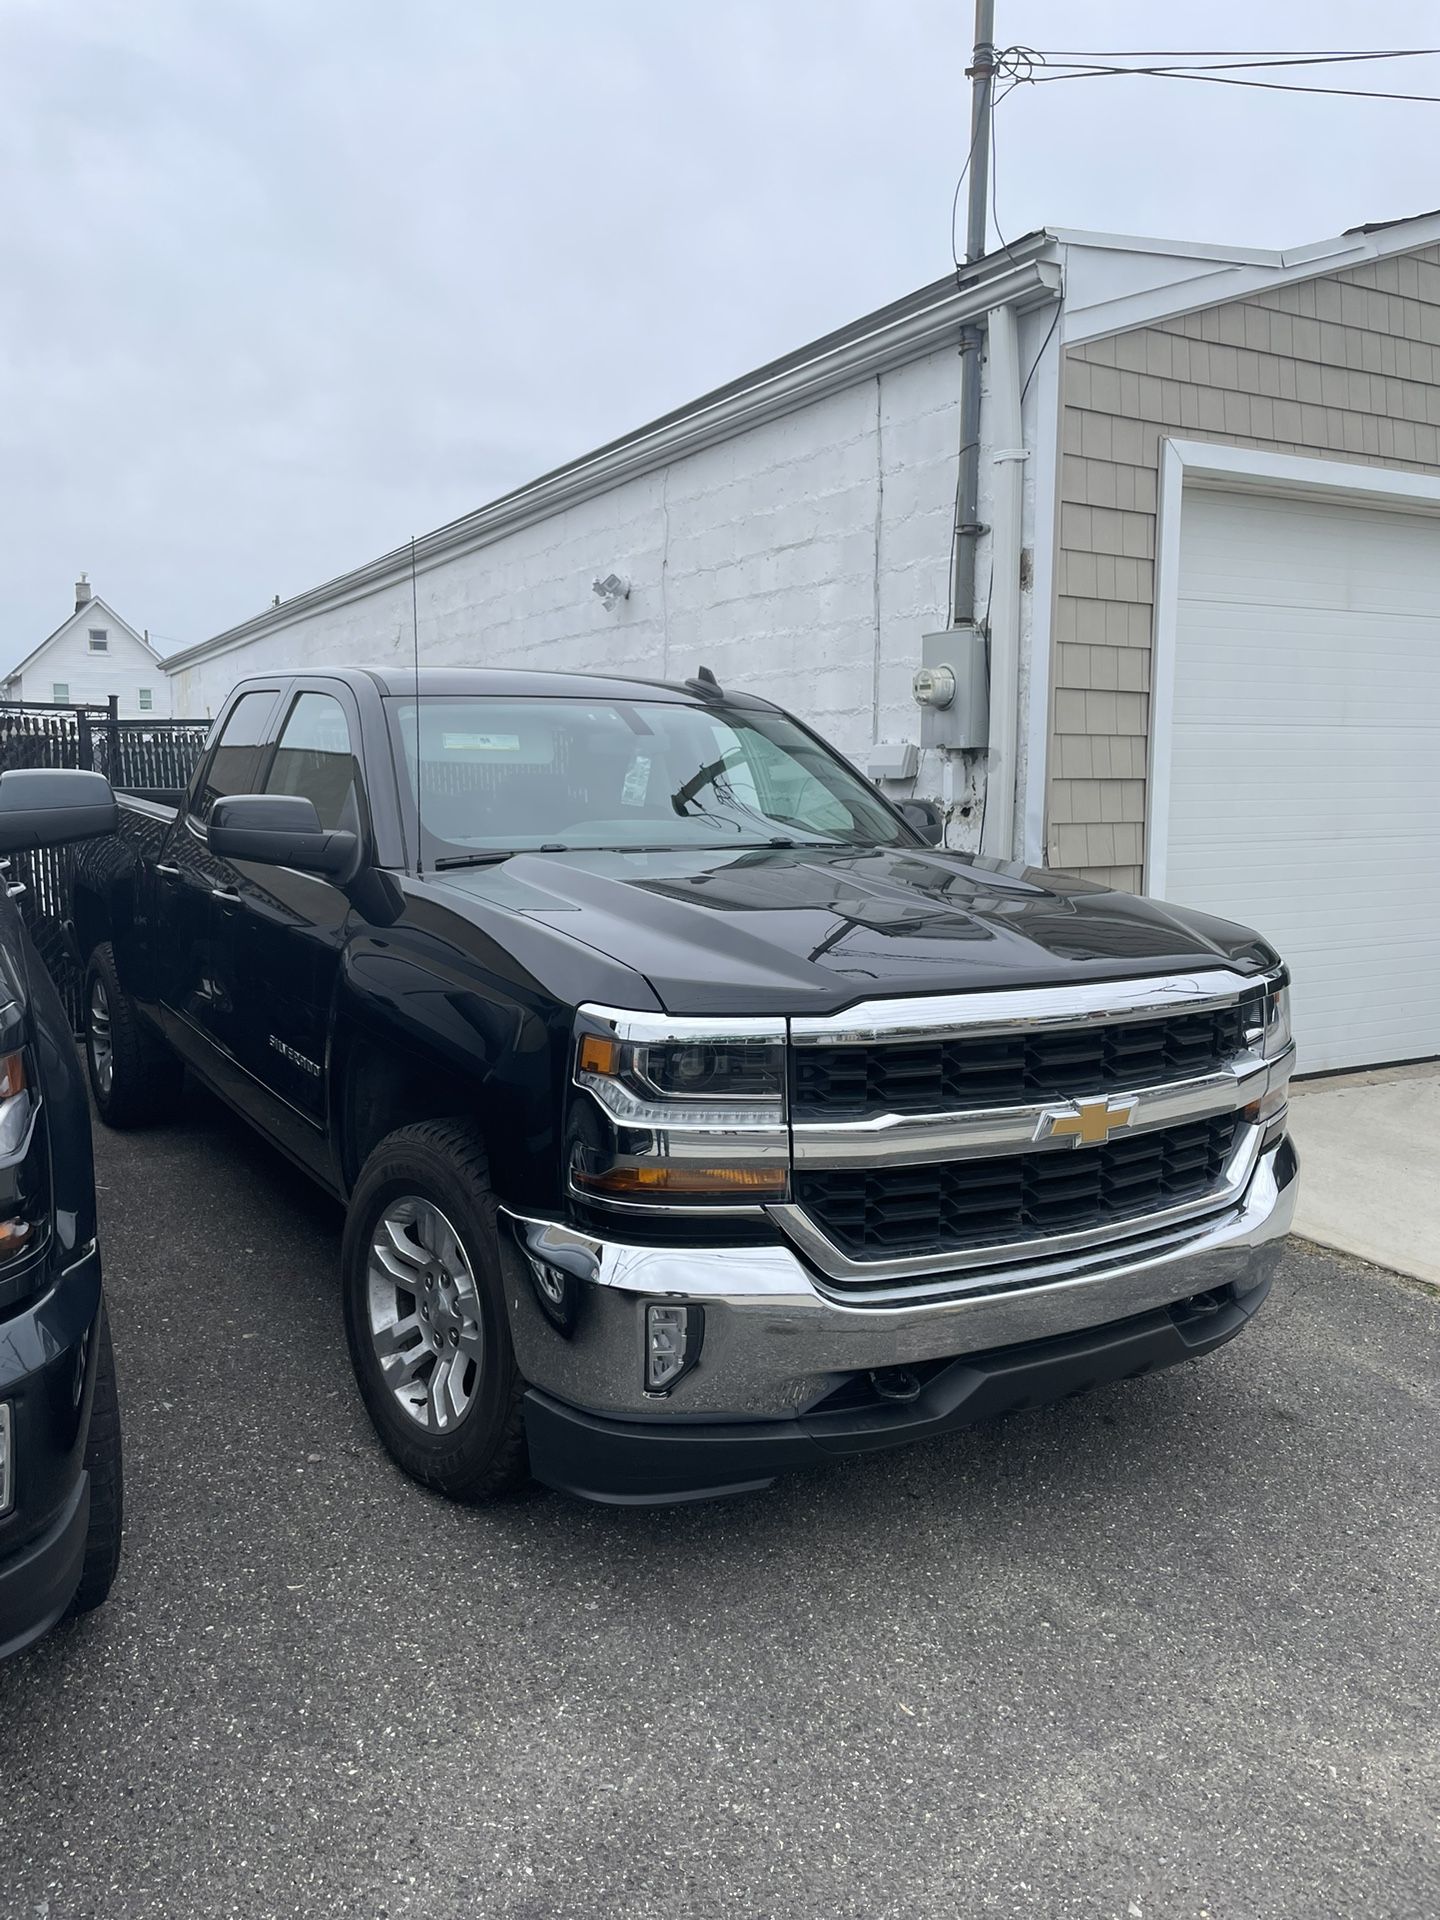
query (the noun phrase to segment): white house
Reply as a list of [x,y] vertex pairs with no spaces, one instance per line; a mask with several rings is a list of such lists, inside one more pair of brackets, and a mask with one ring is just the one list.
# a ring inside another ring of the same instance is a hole
[[148,637],[134,629],[100,597],[96,596],[83,573],[75,586],[74,611],[4,678],[0,691],[5,701],[44,704],[104,704],[112,694],[118,696],[120,716],[168,718],[172,711],[172,683]]
[[[420,539],[414,548],[421,662],[613,671],[678,679],[705,662],[722,681],[771,697],[813,723],[892,791],[940,801],[949,845],[1058,867],[1263,927],[1291,962],[1309,1070],[1440,1054],[1440,888],[1429,885],[1440,806],[1440,212],[1277,251],[1059,230],[1038,231]],[[340,664],[402,664],[413,657],[411,549],[405,546],[168,659],[181,712],[215,712],[237,678]],[[961,694],[942,715],[911,693],[916,668],[951,651]],[[978,491],[969,525],[959,524],[961,442],[979,447]],[[964,365],[980,368],[979,431],[961,432]],[[972,569],[974,597],[951,583]]]

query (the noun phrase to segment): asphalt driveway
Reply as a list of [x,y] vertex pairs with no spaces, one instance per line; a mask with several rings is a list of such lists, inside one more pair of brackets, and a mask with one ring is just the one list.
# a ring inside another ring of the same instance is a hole
[[1276,1294],[1249,1335],[1209,1361],[999,1426],[793,1482],[750,1502],[650,1513],[596,1511],[542,1493],[482,1512],[451,1508],[404,1482],[378,1449],[350,1383],[336,1297],[339,1213],[199,1096],[180,1127],[99,1141],[105,1254],[127,1430],[130,1515],[126,1562],[111,1605],[0,1672],[0,1915],[21,1917],[560,1916],[1142,1916],[1433,1916],[1440,1908],[1440,1408],[1436,1294],[1296,1243]]

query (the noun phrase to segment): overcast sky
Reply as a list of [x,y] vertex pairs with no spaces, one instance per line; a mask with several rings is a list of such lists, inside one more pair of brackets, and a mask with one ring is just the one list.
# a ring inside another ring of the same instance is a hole
[[[0,669],[17,660],[68,613],[76,570],[169,652],[378,554],[731,377],[938,276],[950,262],[950,198],[968,140],[967,52],[974,9],[964,0],[168,0],[0,0]],[[1047,224],[1281,246],[1440,205],[1440,107],[1326,100],[1132,77],[1019,90],[997,117],[999,225],[1007,237]],[[1054,49],[1418,46],[1440,41],[1440,5],[1308,0],[997,0],[997,41]],[[1316,80],[1440,93],[1438,59],[1319,73]]]

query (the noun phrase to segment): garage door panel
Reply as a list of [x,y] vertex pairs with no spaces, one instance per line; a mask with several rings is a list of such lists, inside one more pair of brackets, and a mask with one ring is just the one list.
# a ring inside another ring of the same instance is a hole
[[[1323,618],[1333,612],[1414,611],[1410,561],[1416,547],[1432,537],[1425,517],[1339,503],[1193,490],[1186,494],[1186,517],[1196,501],[1219,504],[1202,526],[1195,517],[1185,529],[1180,566],[1181,596],[1314,611]],[[1297,538],[1297,515],[1303,515],[1306,525]]]
[[[1185,721],[1210,726],[1236,720],[1235,691],[1249,683],[1267,721],[1278,725],[1313,722],[1433,732],[1436,702],[1440,700],[1440,655],[1435,646],[1435,620],[1407,622],[1399,631],[1395,622],[1351,622],[1326,631],[1317,622],[1302,633],[1289,634],[1260,619],[1237,627],[1213,601],[1189,611],[1188,631],[1196,645],[1204,644],[1207,658],[1192,667]],[[1407,707],[1396,713],[1395,686],[1408,688]]]
[[1186,490],[1182,511],[1180,586],[1172,676],[1165,872],[1167,898],[1259,927],[1292,965],[1302,1069],[1317,1070],[1440,1053],[1440,520],[1321,501]]

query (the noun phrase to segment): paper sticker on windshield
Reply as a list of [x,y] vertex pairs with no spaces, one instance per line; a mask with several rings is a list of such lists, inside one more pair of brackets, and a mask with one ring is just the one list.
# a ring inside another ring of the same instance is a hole
[[642,806],[646,799],[651,766],[651,759],[646,756],[637,756],[632,762],[625,776],[621,796],[622,804],[628,806]]
[[442,736],[444,751],[518,752],[521,744],[519,735],[506,734],[445,732]]

